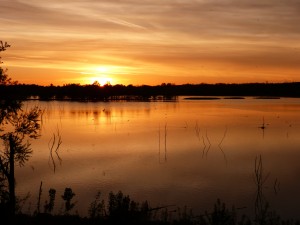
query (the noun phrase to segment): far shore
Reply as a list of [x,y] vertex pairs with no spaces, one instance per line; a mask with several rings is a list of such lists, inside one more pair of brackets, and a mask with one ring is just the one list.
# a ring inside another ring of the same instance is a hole
[[103,86],[95,85],[91,85],[69,84],[61,86],[56,86],[52,85],[48,86],[41,86],[33,84],[30,85],[26,84],[0,85],[0,99],[38,100],[44,100],[83,101],[172,101],[176,100],[178,96],[184,96],[188,100],[217,100],[222,98],[227,99],[242,99],[246,97],[252,97],[258,99],[277,99],[285,97],[300,98],[300,82],[293,82],[289,83],[255,83],[233,84],[185,84],[181,85],[167,84],[164,83],[156,86],[143,85],[139,86],[127,85],[112,85],[108,84]]

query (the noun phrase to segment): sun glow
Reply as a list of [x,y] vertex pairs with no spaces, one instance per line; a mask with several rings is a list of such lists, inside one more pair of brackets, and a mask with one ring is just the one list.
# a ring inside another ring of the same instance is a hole
[[107,84],[112,84],[116,83],[116,78],[115,78],[119,73],[119,68],[115,66],[96,66],[98,67],[86,68],[84,72],[80,72],[86,77],[82,78],[83,83],[88,84],[92,84],[97,82],[101,85],[99,86],[103,86]]
[[95,82],[99,82],[100,86],[103,86],[107,84],[112,84],[113,80],[112,78],[106,77],[97,77],[99,78],[96,77],[93,83]]
[[115,83],[113,78],[109,77],[101,76],[90,76],[92,77],[87,77],[82,79],[82,83],[87,84],[97,84],[97,83],[101,86],[103,86],[107,84],[113,84]]
[[109,73],[109,68],[107,67],[96,67],[98,68],[94,69],[100,73]]

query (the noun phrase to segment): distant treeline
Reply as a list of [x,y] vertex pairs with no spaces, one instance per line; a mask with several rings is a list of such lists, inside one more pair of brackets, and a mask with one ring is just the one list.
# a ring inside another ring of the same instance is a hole
[[110,85],[108,84],[103,86],[93,85],[68,84],[61,86],[53,86],[55,85],[46,86],[21,84],[7,85],[0,85],[0,98],[34,99],[45,100],[78,100],[82,101],[99,100],[103,101],[120,100],[141,100],[145,101],[150,100],[174,100],[178,96],[251,96],[258,97],[262,96],[267,97],[300,97],[300,82],[292,82],[290,83],[255,83],[233,84],[226,84],[222,83],[214,84],[185,84],[181,85],[167,84],[164,83],[156,86],[143,85],[139,86],[127,85]]

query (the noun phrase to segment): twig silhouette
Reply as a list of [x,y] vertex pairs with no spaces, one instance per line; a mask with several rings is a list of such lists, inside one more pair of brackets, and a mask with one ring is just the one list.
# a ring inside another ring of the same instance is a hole
[[167,122],[165,125],[165,163],[167,160]]
[[42,182],[41,180],[39,191],[39,193],[37,205],[37,212],[39,215],[40,211],[40,206],[42,191]]
[[219,144],[217,145],[220,147],[224,140],[226,136],[228,128],[227,130],[227,125],[223,136]]
[[206,131],[206,138],[209,144],[210,147],[211,145],[211,143],[208,137],[207,130]]
[[224,159],[227,165],[228,160],[227,162],[227,159],[226,154],[225,153],[221,146],[220,145],[218,146],[223,155]]
[[58,140],[57,145],[55,151],[55,152],[60,163],[60,166],[62,161],[62,160],[58,153],[59,148],[62,143],[62,141],[59,129],[57,127],[57,132]]
[[274,186],[273,186],[275,194],[277,194],[280,189],[280,183],[276,177],[274,184]]
[[[60,133],[58,127],[57,130],[57,136],[54,132],[53,135],[53,137],[49,140],[48,145],[48,146],[50,153],[49,160],[51,160],[53,167],[54,174],[56,170],[56,164],[53,155],[53,151],[55,144],[56,146],[54,151],[59,161],[60,165],[61,165],[62,160],[58,153],[58,151],[62,143],[62,141]],[[57,143],[56,141],[57,139]]]
[[261,215],[264,209],[265,204],[265,200],[263,194],[263,186],[270,174],[268,173],[264,178],[263,170],[263,166],[261,154],[260,156],[255,158],[254,178],[255,179],[256,187],[256,191],[255,208],[255,212],[257,217],[259,218]]
[[[211,143],[208,137],[207,129],[206,131],[206,135],[205,133],[206,137],[206,138],[208,142],[208,147],[205,154],[206,154],[206,157],[211,147]],[[204,138],[203,139],[204,141]]]
[[207,151],[205,151],[207,146],[206,146],[204,137],[202,135],[202,139],[204,147],[202,151],[203,151],[202,158],[203,158],[205,154],[207,157]]
[[224,132],[223,136],[219,144],[218,145],[218,146],[222,153],[225,161],[227,165],[227,158],[225,153],[221,145],[222,145],[223,142],[226,136],[228,128],[227,130],[227,125],[226,128]]
[[196,122],[195,129],[195,131],[196,135],[200,142],[200,128],[198,124],[198,122]]
[[160,145],[161,147],[161,141],[160,137],[161,133],[160,129],[160,125],[159,124],[158,137],[158,160],[160,164],[160,159],[161,149]]

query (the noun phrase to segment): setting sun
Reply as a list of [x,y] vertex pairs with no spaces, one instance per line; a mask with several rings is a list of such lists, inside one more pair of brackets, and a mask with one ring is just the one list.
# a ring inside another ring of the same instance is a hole
[[116,79],[114,76],[118,74],[118,70],[116,66],[98,66],[96,67],[87,68],[83,69],[86,71],[80,73],[85,76],[81,78],[81,83],[87,84],[91,84],[95,82],[100,82],[98,83],[102,86],[109,83],[110,84],[111,84],[115,83]]
[[106,84],[112,84],[112,78],[104,77],[99,77],[94,79],[96,80],[93,82],[98,81],[100,85],[100,86],[104,86]]
[[87,84],[94,84],[92,83],[97,82],[101,85],[99,86],[102,86],[109,83],[109,84],[113,84],[115,83],[113,78],[109,77],[101,76],[90,76],[92,77],[87,77],[82,79],[82,83]]

